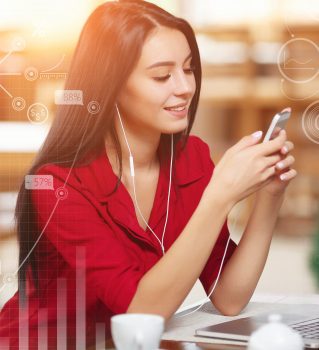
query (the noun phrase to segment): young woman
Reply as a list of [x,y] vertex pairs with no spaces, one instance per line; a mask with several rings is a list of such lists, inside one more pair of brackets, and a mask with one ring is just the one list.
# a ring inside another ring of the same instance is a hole
[[[97,323],[103,323],[108,337],[110,316],[119,313],[153,313],[162,315],[167,319],[176,312],[198,277],[208,294],[217,276],[229,236],[226,221],[228,213],[238,201],[256,192],[256,203],[238,247],[230,240],[221,276],[210,301],[224,315],[237,315],[249,301],[264,267],[277,217],[287,186],[297,171],[290,169],[295,159],[289,154],[293,147],[284,132],[268,143],[260,143],[261,132],[246,136],[227,151],[215,168],[211,159],[208,146],[197,137],[189,136],[195,118],[201,87],[201,67],[198,49],[193,31],[188,23],[147,2],[137,1],[107,2],[96,9],[85,24],[74,55],[65,89],[82,90],[86,102],[97,101],[95,114],[80,105],[60,106],[48,136],[29,174],[53,176],[54,190],[27,190],[21,186],[16,211],[20,248],[19,291],[3,308],[0,318],[0,337],[9,339],[11,348],[28,343],[32,349],[37,348],[38,338],[44,337],[41,325],[47,325],[49,347],[54,348],[62,342],[72,349],[80,339],[94,345]],[[67,333],[62,330],[67,318]]]

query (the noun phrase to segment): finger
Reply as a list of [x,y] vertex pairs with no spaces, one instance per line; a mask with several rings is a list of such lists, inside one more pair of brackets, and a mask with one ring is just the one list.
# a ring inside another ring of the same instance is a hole
[[241,150],[249,146],[255,145],[255,144],[259,142],[262,136],[262,131],[258,131],[250,135],[248,135],[244,137],[233,146],[231,148],[232,151],[236,152]]
[[290,141],[286,141],[285,144],[281,150],[281,153],[285,155],[286,154],[290,152],[294,149],[294,144]]
[[278,154],[276,154],[271,156],[265,157],[265,167],[269,167],[274,166],[282,160],[282,156]]
[[276,168],[275,166],[272,166],[270,167],[263,172],[262,177],[262,182],[265,182],[266,181],[277,173]]
[[257,152],[260,152],[260,154],[265,156],[280,151],[283,146],[284,148],[285,143],[287,139],[287,135],[285,131],[286,130],[281,130],[279,136],[272,140],[259,144],[255,146]]
[[294,169],[290,169],[289,171],[280,175],[280,179],[283,181],[289,181],[293,179],[293,178],[297,176],[297,171]]
[[289,167],[293,164],[294,164],[295,160],[295,158],[291,155],[289,155],[289,156],[282,160],[276,164],[276,168],[277,170],[281,170],[285,169]]

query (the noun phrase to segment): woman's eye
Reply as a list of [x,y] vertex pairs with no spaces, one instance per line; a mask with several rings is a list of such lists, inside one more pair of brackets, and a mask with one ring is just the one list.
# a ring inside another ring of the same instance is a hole
[[[171,77],[171,74],[167,74],[162,76],[153,77],[154,80],[157,81],[163,82],[167,80]],[[185,68],[184,71],[186,74],[193,74],[195,70],[195,67],[193,66],[188,67],[190,68]]]
[[164,76],[153,77],[154,80],[159,81],[165,81],[171,77],[171,74],[168,74]]
[[188,74],[194,73],[195,69],[195,67],[191,66],[191,67],[184,69],[184,72]]

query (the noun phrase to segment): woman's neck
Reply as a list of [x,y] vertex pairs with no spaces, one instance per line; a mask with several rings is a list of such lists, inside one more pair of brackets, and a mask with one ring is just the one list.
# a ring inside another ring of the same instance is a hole
[[[134,159],[134,166],[135,170],[146,171],[151,170],[155,167],[157,167],[159,161],[157,152],[160,141],[161,134],[159,133],[155,135],[148,132],[140,133],[139,134],[132,132],[129,128],[125,128],[125,132],[127,140],[129,144],[132,155]],[[124,136],[123,131],[118,123],[116,123],[116,130],[118,137],[122,153],[122,158],[123,170],[129,169],[129,161],[130,153]],[[117,157],[116,150],[111,138],[107,136],[106,139],[106,145],[107,153],[111,161],[116,162]]]

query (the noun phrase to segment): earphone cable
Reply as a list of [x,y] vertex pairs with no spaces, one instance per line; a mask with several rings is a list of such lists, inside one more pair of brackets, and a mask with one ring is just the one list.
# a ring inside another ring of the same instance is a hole
[[174,154],[173,149],[173,134],[171,134],[171,147],[170,168],[169,183],[167,201],[167,206],[165,222],[163,231],[162,235],[162,239],[161,241],[150,226],[149,226],[140,209],[138,203],[136,191],[135,178],[134,159],[127,139],[123,123],[120,114],[117,104],[116,107],[124,137],[128,148],[130,160],[130,171],[132,180],[133,188],[134,199],[136,206],[138,212],[143,221],[159,243],[161,247],[163,255],[165,254],[164,241],[165,234],[168,220],[169,208],[171,189],[172,176],[173,154]]
[[[152,229],[148,224],[143,215],[139,207],[137,199],[135,183],[135,178],[134,161],[128,141],[125,133],[124,126],[122,122],[118,107],[117,108],[117,104],[116,107],[120,122],[121,126],[128,149],[130,156],[130,169],[133,187],[134,198],[137,209],[143,221],[155,237],[159,243],[161,247],[164,256],[165,253],[164,244],[164,238],[168,217],[169,207],[169,203],[171,186],[172,172],[173,150],[173,135],[171,135],[171,151],[170,170],[169,187],[168,191],[167,208],[165,223],[162,236],[162,242],[158,237]],[[226,245],[221,263],[219,268],[218,273],[213,286],[210,292],[203,302],[195,309],[185,314],[180,315],[175,315],[176,319],[177,318],[183,317],[194,313],[200,309],[206,302],[210,300],[210,297],[213,293],[216,287],[219,280],[222,269],[228,248],[230,240],[230,234],[229,236]],[[234,223],[234,230],[237,225],[237,221],[240,215],[241,211],[240,209]]]

